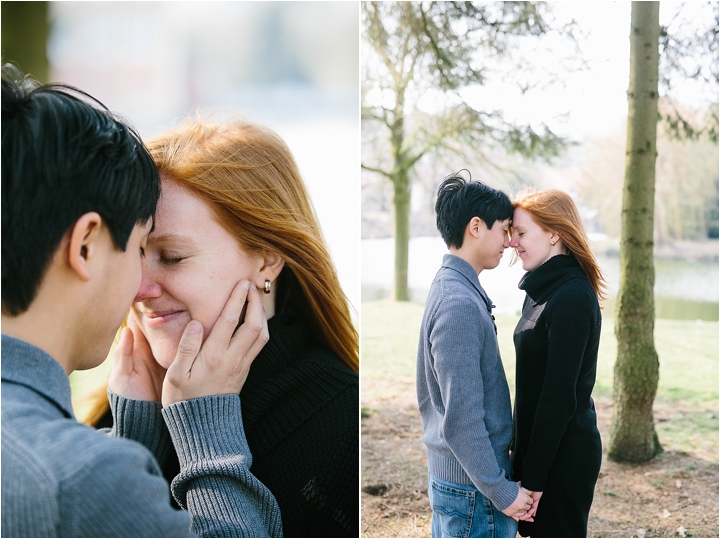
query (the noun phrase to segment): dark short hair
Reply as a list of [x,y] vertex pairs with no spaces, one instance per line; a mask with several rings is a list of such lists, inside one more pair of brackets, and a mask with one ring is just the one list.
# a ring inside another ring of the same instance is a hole
[[437,227],[443,239],[448,247],[458,248],[462,247],[466,227],[473,217],[480,217],[490,230],[497,220],[503,221],[512,218],[513,212],[512,202],[505,193],[490,187],[478,181],[470,181],[461,176],[461,171],[445,178],[439,186],[435,207]]
[[7,63],[2,69],[2,308],[2,313],[17,316],[29,308],[64,234],[83,214],[94,211],[100,214],[108,228],[116,247],[124,251],[134,226],[145,223],[154,215],[160,192],[160,179],[156,166],[135,130],[125,121],[114,115],[101,103],[81,90],[62,84],[41,85]]

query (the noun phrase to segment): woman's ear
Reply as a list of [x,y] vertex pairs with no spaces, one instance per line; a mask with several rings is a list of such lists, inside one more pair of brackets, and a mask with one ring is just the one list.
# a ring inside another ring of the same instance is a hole
[[272,283],[276,280],[283,268],[285,263],[284,259],[279,254],[269,253],[264,256],[263,265],[260,270],[259,277],[262,280],[263,284],[266,279]]
[[86,281],[90,280],[90,264],[99,249],[100,232],[102,224],[102,218],[97,212],[89,212],[84,214],[77,220],[69,231],[68,260],[69,265],[77,274],[82,280]]

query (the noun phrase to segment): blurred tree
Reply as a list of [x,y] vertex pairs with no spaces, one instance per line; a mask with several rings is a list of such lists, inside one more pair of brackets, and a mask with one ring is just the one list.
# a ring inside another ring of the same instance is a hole
[[[654,233],[657,245],[682,240],[701,240],[718,237],[718,144],[708,140],[680,140],[668,134],[661,123],[658,130],[657,149]],[[621,194],[624,175],[624,161],[617,157],[623,155],[627,135],[619,127],[617,132],[583,149],[585,153],[578,156],[582,163],[582,172],[575,179],[575,186],[580,200],[596,209],[598,213],[597,218],[604,232],[613,237],[620,237],[622,206],[622,198],[618,196],[607,196],[608,192]]]
[[31,75],[42,83],[49,82],[49,67],[46,49],[49,30],[48,13],[48,3],[43,1],[9,1],[0,3],[2,63],[13,62],[23,73]]
[[[362,168],[382,175],[391,181],[393,188],[395,257],[394,299],[402,301],[410,300],[407,279],[410,220],[411,175],[417,162],[430,152],[453,151],[460,155],[472,154],[476,157],[495,145],[519,154],[549,158],[558,154],[567,142],[544,125],[520,125],[506,120],[500,111],[481,109],[473,105],[464,92],[465,88],[482,86],[494,78],[516,79],[523,92],[540,83],[550,84],[561,79],[546,71],[533,79],[538,70],[519,43],[526,38],[538,38],[551,34],[572,40],[572,25],[560,28],[553,26],[549,9],[544,2],[362,2],[363,41],[368,53],[363,55],[362,110],[364,145],[382,146],[384,152],[371,152],[384,157],[371,162],[363,161]],[[381,139],[368,140],[368,132],[379,134]],[[575,50],[565,47],[570,54]]]
[[[669,97],[660,101],[659,108],[662,122],[669,134],[681,139],[697,139],[702,136],[706,136],[713,142],[718,142],[718,33],[720,8],[717,1],[684,3],[679,4],[670,22],[660,28],[660,46],[659,83],[661,94]],[[683,108],[678,106],[678,100],[671,98],[677,86],[685,87],[692,86],[696,95],[706,96],[712,103],[709,108]]]
[[[700,240],[718,237],[718,2],[684,2],[678,4],[667,25],[660,26],[659,51],[659,102],[660,123],[657,137],[658,159],[656,164],[654,234],[658,243],[680,240]],[[626,133],[618,133],[598,143],[588,154],[582,177],[576,183],[582,199],[596,207],[604,231],[611,236],[619,236],[622,199],[604,195],[609,191],[620,191],[623,177],[622,162],[614,157],[622,153]],[[688,95],[692,96],[692,105],[688,105]]]
[[630,78],[628,94],[628,115],[625,180],[624,184],[620,254],[620,288],[617,301],[615,326],[618,348],[614,371],[613,410],[611,424],[608,457],[615,461],[642,462],[649,460],[662,450],[655,430],[652,409],[659,378],[659,360],[654,344],[654,298],[653,229],[657,125],[658,113],[659,20],[659,2],[640,2],[634,1],[631,11],[630,54]]

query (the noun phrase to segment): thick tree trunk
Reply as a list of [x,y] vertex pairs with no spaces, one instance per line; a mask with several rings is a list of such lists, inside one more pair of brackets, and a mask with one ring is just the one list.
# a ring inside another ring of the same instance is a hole
[[25,74],[31,75],[42,83],[49,83],[49,69],[46,49],[49,30],[48,13],[48,2],[2,2],[0,7],[2,24],[1,32],[2,38],[2,63],[12,62]]
[[633,2],[631,20],[630,81],[628,95],[629,105],[625,181],[624,185],[620,258],[620,289],[617,302],[615,329],[618,345],[614,374],[613,412],[608,455],[614,461],[641,462],[649,460],[662,450],[655,431],[652,407],[659,379],[659,367],[658,356],[654,346],[654,296],[653,229],[657,124],[658,118],[659,2]]

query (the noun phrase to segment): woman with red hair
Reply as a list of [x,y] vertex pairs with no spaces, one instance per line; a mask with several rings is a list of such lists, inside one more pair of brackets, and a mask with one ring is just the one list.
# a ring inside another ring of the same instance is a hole
[[[191,318],[200,322],[205,336],[214,325],[235,282],[246,278],[262,291],[263,305],[268,321],[269,340],[254,361],[241,392],[243,424],[252,458],[251,472],[271,491],[279,504],[285,537],[359,537],[359,418],[358,335],[348,305],[293,154],[277,134],[262,126],[242,121],[216,122],[208,118],[189,119],[174,129],[148,142],[147,147],[160,172],[162,193],[144,254],[142,283],[127,320],[148,361],[164,370],[173,362],[182,330]],[[164,465],[165,476],[171,480],[178,472],[177,456],[172,454]],[[95,417],[106,416],[104,402]]]
[[551,190],[540,192],[527,192],[515,199],[510,244],[527,272],[518,285],[526,294],[521,317],[514,334],[516,353],[516,389],[514,414],[513,477],[539,501],[535,508],[534,521],[519,521],[519,532],[522,536],[543,537],[586,537],[589,512],[601,463],[602,449],[591,392],[595,382],[601,323],[599,300],[603,299],[604,279],[592,251],[578,210],[570,196],[561,191]]

